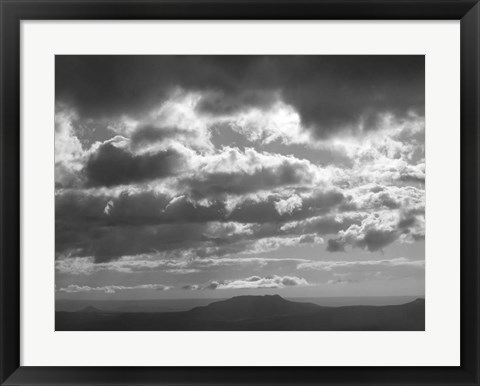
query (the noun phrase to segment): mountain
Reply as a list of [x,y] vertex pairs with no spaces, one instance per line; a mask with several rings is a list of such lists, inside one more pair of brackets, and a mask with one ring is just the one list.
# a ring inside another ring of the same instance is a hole
[[92,306],[88,306],[76,312],[91,313],[95,313],[102,312],[102,311]]
[[273,330],[278,331],[296,330],[315,331],[354,331],[367,330],[371,331],[384,330],[398,331],[407,330],[425,330],[425,300],[419,299],[402,305],[382,306],[359,306],[325,307],[311,303],[293,302],[276,295],[267,295],[263,296],[240,296],[194,308],[188,311],[148,313],[140,312],[116,312],[92,311],[93,306],[76,312],[56,312],[56,330],[91,330],[109,330],[124,331],[128,330],[149,331],[227,330],[232,331],[238,330],[263,331]]
[[197,307],[188,311],[189,317],[198,320],[232,321],[247,320],[255,320],[261,318],[268,318],[311,313],[318,310],[320,306],[312,303],[302,303],[289,301],[277,295],[265,295],[263,296],[239,296],[229,299],[212,303],[206,306]]

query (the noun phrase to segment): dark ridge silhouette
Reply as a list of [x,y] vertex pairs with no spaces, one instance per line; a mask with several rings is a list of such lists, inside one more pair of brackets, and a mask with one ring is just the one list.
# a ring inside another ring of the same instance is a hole
[[76,312],[90,313],[93,313],[102,312],[102,311],[92,306],[88,306],[83,309],[79,311]]
[[198,320],[219,320],[224,321],[255,320],[259,318],[268,318],[311,313],[317,310],[321,306],[311,303],[303,303],[288,301],[278,295],[265,295],[263,296],[239,296],[229,299],[212,303],[206,306],[197,307],[187,312],[191,318]]
[[148,313],[140,312],[104,312],[91,307],[75,312],[56,312],[56,331],[125,331],[129,330],[138,331],[224,330],[229,331],[241,330],[274,331],[301,330],[318,331],[372,331],[383,330],[398,331],[425,330],[425,302],[422,298],[402,305],[380,306],[359,306],[325,307],[310,303],[295,302],[284,299],[278,295],[266,295],[264,296],[240,296],[194,308],[188,311]]

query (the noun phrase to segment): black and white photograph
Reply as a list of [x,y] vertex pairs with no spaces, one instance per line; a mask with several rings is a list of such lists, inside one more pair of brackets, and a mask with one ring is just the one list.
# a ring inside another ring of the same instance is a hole
[[55,55],[55,331],[425,331],[425,55],[178,55]]

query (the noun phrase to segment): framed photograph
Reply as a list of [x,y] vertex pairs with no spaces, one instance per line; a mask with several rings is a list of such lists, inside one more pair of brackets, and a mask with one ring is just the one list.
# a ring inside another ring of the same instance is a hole
[[91,1],[1,0],[1,301],[1,385],[89,384],[228,385],[341,385],[479,385],[479,261],[478,246],[480,7],[476,1],[256,1]]

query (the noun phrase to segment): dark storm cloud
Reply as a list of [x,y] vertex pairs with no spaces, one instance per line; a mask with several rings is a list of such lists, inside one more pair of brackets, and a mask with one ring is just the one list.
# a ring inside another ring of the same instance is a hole
[[257,201],[247,200],[236,207],[229,216],[229,220],[244,223],[263,223],[280,222],[283,217],[288,219],[288,215],[283,216],[279,214],[274,205],[274,200],[255,202]]
[[67,103],[75,107],[80,115],[94,118],[114,116],[121,114],[137,116],[157,105],[175,88],[180,86],[191,89],[231,92],[236,96],[239,86],[237,76],[247,77],[249,68],[256,61],[247,56],[236,57],[220,56],[146,56],[84,55],[80,56],[56,55],[56,82],[55,86],[57,102]]
[[152,125],[148,125],[137,128],[130,138],[132,147],[136,147],[143,144],[151,144],[157,142],[161,142],[167,138],[171,138],[178,134],[179,128],[159,128]]
[[[362,221],[358,218],[327,216],[304,220],[297,223],[277,224],[273,223],[251,224],[246,229],[238,228],[233,223],[189,222],[171,223],[144,225],[135,222],[135,218],[131,220],[132,226],[125,223],[104,223],[97,221],[81,222],[73,216],[70,221],[56,217],[56,249],[57,257],[61,257],[74,251],[76,256],[93,256],[96,263],[113,261],[123,256],[164,252],[176,253],[180,258],[187,249],[199,258],[216,257],[252,251],[259,254],[264,247],[275,249],[282,245],[293,245],[307,242],[314,242],[314,234],[321,236],[346,231],[352,225],[359,225]],[[413,221],[402,221],[395,230],[385,230],[373,228],[364,231],[355,238],[342,236],[328,241],[327,250],[331,252],[344,251],[346,244],[373,252],[380,250],[395,241],[402,235],[410,234],[416,240],[420,238],[421,234],[416,234],[412,228],[406,228],[416,225]]]
[[[133,255],[166,251],[183,251],[190,248],[195,248],[199,256],[210,256],[215,253],[226,254],[235,251],[244,251],[248,246],[249,242],[235,243],[241,240],[242,236],[228,235],[236,230],[227,224],[219,226],[220,231],[216,233],[209,230],[212,221],[225,221],[224,203],[214,202],[208,207],[191,203],[185,197],[171,198],[164,195],[147,192],[131,194],[124,193],[117,197],[98,195],[94,196],[84,192],[74,191],[65,191],[56,195],[56,239],[56,256],[60,257],[73,252],[79,256],[94,256],[96,263],[115,260],[124,255]],[[266,234],[264,228],[259,228],[257,233],[260,238]],[[256,238],[256,234],[247,237]],[[225,227],[225,235],[221,232]]]
[[361,248],[366,248],[368,251],[373,252],[380,250],[397,240],[399,236],[399,232],[396,230],[383,230],[371,229],[366,231],[362,238],[357,242],[357,246]]
[[[57,193],[55,202],[56,220],[105,226],[144,225],[152,225],[172,223],[191,223],[224,222],[256,223],[260,224],[289,222],[295,220],[300,220],[320,214],[326,214],[331,211],[342,202],[343,194],[336,192],[316,192],[306,199],[302,208],[292,212],[279,213],[275,205],[279,200],[276,194],[269,196],[263,201],[247,200],[239,204],[231,213],[227,211],[225,201],[211,200],[208,205],[201,205],[185,195],[174,197],[150,191],[132,193],[124,192],[117,197],[100,194],[94,195],[87,192],[75,190],[68,190]],[[310,224],[311,228],[319,229],[323,226]]]
[[[176,127],[160,127],[153,125],[145,125],[136,128],[130,138],[130,145],[134,150],[142,147],[162,142],[169,139],[180,138],[186,140],[191,139],[192,141],[198,136],[198,132],[191,130],[187,130]],[[191,145],[195,145],[192,142]]]
[[78,191],[66,191],[56,195],[55,205],[56,249],[57,257],[73,252],[79,256],[94,256],[97,263],[114,260],[123,255],[132,255],[164,251],[181,251],[188,248],[205,248],[216,243],[205,236],[209,221],[221,220],[223,207],[214,203],[209,207],[196,206],[180,197],[172,203],[172,199],[164,195],[145,192],[132,194],[124,193],[117,197],[90,194]]
[[411,183],[415,184],[416,183],[424,185],[425,183],[425,176],[421,176],[410,174],[402,174],[399,179],[401,181],[407,183]]
[[79,191],[67,191],[56,195],[55,206],[57,221],[68,221],[74,223],[83,223],[92,225],[113,226],[134,226],[153,225],[169,223],[204,223],[212,221],[225,221],[226,213],[224,203],[215,201],[208,206],[194,204],[185,197],[173,198],[163,194],[158,194],[150,191],[135,193],[124,192],[117,197],[105,195],[93,195]]
[[97,221],[104,215],[104,210],[109,200],[109,198],[105,196],[95,196],[79,191],[73,190],[55,194],[55,217],[56,221],[70,221],[74,222]]
[[188,248],[200,247],[204,240],[203,233],[205,229],[204,224],[176,224],[152,226],[102,226],[86,227],[81,224],[67,224],[57,223],[56,234],[56,249],[57,257],[74,249],[78,256],[93,256],[96,263],[111,261],[115,260],[122,256],[152,253],[166,251],[181,251]]
[[126,150],[109,143],[101,145],[94,154],[92,154],[86,163],[84,170],[87,186],[112,186],[146,181],[166,177],[172,175],[175,169],[181,162],[181,157],[177,152],[170,150],[149,154],[135,155]]
[[416,217],[412,216],[413,217],[408,217],[408,216],[406,217],[401,219],[398,223],[398,227],[401,229],[405,229],[410,227],[414,225],[417,221]]
[[[305,220],[305,224],[282,228],[284,224],[297,219],[304,219],[316,213],[327,213],[334,208],[338,201],[336,192],[315,193],[310,201],[318,203],[315,208],[310,204],[295,212],[279,214],[275,206],[276,196],[269,197],[267,202],[242,204],[230,214],[225,208],[225,202],[213,201],[207,207],[189,200],[186,196],[170,197],[149,191],[136,193],[123,193],[116,197],[101,194],[95,195],[80,191],[67,190],[56,194],[56,253],[58,258],[74,251],[77,256],[94,256],[97,263],[114,260],[124,255],[133,255],[166,251],[182,251],[195,247],[195,254],[200,257],[219,256],[236,253],[240,253],[253,248],[258,240],[266,238],[281,238],[274,243],[281,244],[284,237],[307,235],[298,239],[295,243],[306,243],[315,241],[309,234],[328,234],[344,229],[350,224],[350,220],[338,220],[330,216],[324,216],[318,219]],[[326,202],[333,206],[325,207]]]
[[332,252],[344,251],[345,249],[345,243],[340,239],[329,239],[328,242],[327,247],[327,251]]
[[[424,56],[418,56],[142,56],[56,56],[56,97],[59,119],[56,128],[56,149],[61,150],[55,177],[60,177],[56,186],[56,258],[86,257],[97,263],[115,261],[123,256],[144,255],[160,259],[217,258],[228,255],[271,252],[284,246],[321,243],[328,234],[327,251],[334,252],[354,247],[376,252],[397,241],[419,240],[423,237],[424,151],[407,156],[420,162],[415,166],[387,161],[395,146],[367,151],[365,157],[352,146],[352,162],[345,168],[332,158],[324,166],[304,159],[303,145],[293,157],[287,144],[282,148],[249,143],[248,134],[235,131],[244,141],[239,147],[228,134],[219,142],[210,141],[214,129],[207,127],[212,120],[233,127],[235,117],[226,119],[221,117],[254,108],[266,110],[280,101],[293,106],[298,113],[306,130],[311,130],[314,138],[324,138],[342,130],[375,129],[382,114],[390,113],[399,121],[411,112],[424,115]],[[102,138],[117,124],[110,119],[120,119],[119,128],[126,137]],[[283,130],[283,107],[266,114],[280,114],[279,122],[271,125],[273,130]],[[195,112],[191,111],[197,97],[184,98],[182,92],[198,92],[200,99]],[[81,141],[81,131],[93,133],[88,142]],[[264,115],[261,111],[252,114],[260,126]],[[408,148],[414,137],[406,136],[400,142]],[[375,138],[391,134],[386,130],[370,135]],[[324,152],[312,144],[311,152]],[[246,282],[258,281],[259,276],[252,276]],[[151,110],[168,101],[160,110]],[[389,216],[394,211],[402,214]]]
[[184,197],[183,197],[168,205],[165,211],[164,217],[167,222],[201,222],[220,221],[224,220],[226,211],[224,203],[220,201],[214,201],[207,206],[200,205],[196,204]]
[[257,89],[252,90],[240,91],[240,86],[232,93],[225,91],[208,92],[202,99],[198,107],[202,111],[217,115],[225,115],[232,114],[240,110],[253,107],[258,108],[268,108],[277,100],[278,96],[276,92]]
[[251,173],[243,172],[235,170],[231,172],[226,172],[206,173],[204,176],[200,175],[182,180],[180,184],[186,186],[194,199],[217,197],[227,195],[240,195],[284,186],[297,185],[308,182],[308,172],[305,164],[296,164],[285,161],[280,166],[269,168],[263,167]]
[[311,128],[316,136],[320,138],[328,136],[339,129],[348,128],[353,129],[363,122],[365,129],[376,128],[381,113],[390,113],[400,120],[411,111],[424,115],[424,56],[395,56],[176,56],[56,56],[56,102],[70,104],[82,116],[88,118],[112,117],[124,114],[139,116],[166,99],[173,89],[180,87],[186,90],[200,91],[204,95],[199,108],[206,113],[222,115],[252,107],[268,107],[279,97],[296,108],[304,125]]
[[342,202],[344,197],[341,193],[333,191],[323,192],[319,191],[313,193],[310,197],[306,198],[298,209],[292,210],[292,212],[286,212],[280,213],[276,205],[278,202],[278,198],[274,196],[270,196],[264,201],[260,201],[246,200],[237,206],[228,217],[229,220],[245,223],[255,223],[282,222],[297,221],[327,213],[331,211]]

